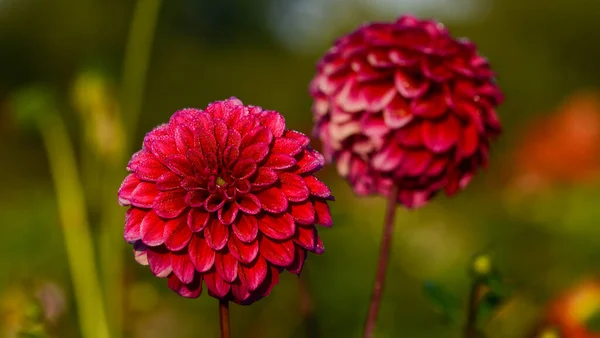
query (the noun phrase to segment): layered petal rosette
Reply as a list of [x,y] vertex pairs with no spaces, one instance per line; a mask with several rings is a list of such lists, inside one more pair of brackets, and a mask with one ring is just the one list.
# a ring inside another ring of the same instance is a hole
[[394,186],[398,188],[398,202],[408,207],[417,207],[424,204],[442,189],[448,194],[453,194],[467,185],[479,167],[487,165],[490,140],[501,132],[501,126],[494,109],[504,100],[487,60],[478,54],[474,44],[464,39],[454,39],[442,25],[434,21],[417,19],[411,16],[402,16],[395,22],[365,24],[353,32],[338,39],[318,64],[317,73],[309,88],[314,100],[315,133],[323,143],[325,158],[337,164],[338,172],[349,181],[358,195],[379,194],[388,195]]
[[333,199],[329,188],[313,175],[323,167],[323,155],[308,147],[309,138],[301,133],[286,129],[284,118],[279,113],[252,106],[245,106],[236,98],[210,104],[206,109],[186,109],[176,112],[167,123],[156,128],[146,135],[142,149],[133,156],[127,168],[130,173],[125,179],[118,193],[120,204],[130,207],[126,215],[124,238],[134,246],[136,261],[148,265],[155,276],[168,279],[168,286],[183,297],[199,297],[204,283],[212,297],[242,304],[249,304],[269,294],[283,269],[295,274],[300,274],[308,251],[319,254],[325,250],[314,225],[332,226],[332,221],[327,201]]

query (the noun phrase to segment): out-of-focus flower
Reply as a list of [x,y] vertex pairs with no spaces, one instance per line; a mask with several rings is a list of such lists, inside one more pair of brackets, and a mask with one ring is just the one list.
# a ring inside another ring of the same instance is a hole
[[560,183],[569,184],[590,182],[600,177],[600,148],[600,96],[596,93],[579,93],[572,96],[551,116],[544,116],[534,119],[524,131],[522,139],[518,142],[513,157],[513,161],[516,165],[512,176],[512,185],[522,191],[537,191]]
[[169,287],[184,297],[199,297],[203,281],[212,297],[244,304],[249,304],[269,294],[284,269],[296,274],[300,273],[308,251],[321,254],[324,247],[314,225],[332,226],[332,221],[327,201],[333,199],[329,188],[315,177],[314,173],[322,168],[324,161],[322,155],[308,147],[309,137],[285,128],[285,121],[279,113],[252,106],[244,106],[241,101],[232,98],[210,104],[205,110],[186,109],[176,112],[167,124],[158,127],[146,135],[142,150],[134,154],[128,166],[129,173],[119,191],[120,204],[130,206],[126,216],[125,239],[134,246],[136,260],[142,264],[148,264],[156,277],[167,278]]
[[560,337],[571,338],[600,338],[600,332],[594,332],[588,325],[590,320],[600,314],[600,281],[597,279],[589,279],[577,285],[560,296],[549,305],[546,315],[544,327],[552,328],[560,333]]
[[404,16],[391,23],[370,23],[339,39],[318,64],[317,73],[310,86],[310,92],[314,99],[315,134],[323,141],[325,157],[337,163],[338,172],[350,182],[357,194],[389,194],[392,186],[399,186],[398,202],[408,207],[420,207],[442,189],[450,195],[465,187],[479,167],[487,165],[490,139],[500,133],[501,126],[494,110],[503,98],[486,59],[479,55],[474,44],[464,39],[454,39],[440,23]]

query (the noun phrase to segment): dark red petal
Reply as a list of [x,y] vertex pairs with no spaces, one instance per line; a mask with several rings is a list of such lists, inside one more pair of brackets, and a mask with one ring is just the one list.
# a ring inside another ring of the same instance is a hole
[[291,130],[286,130],[284,133],[284,137],[287,138],[293,139],[301,145],[301,147],[306,147],[309,145],[310,141],[309,137],[304,134],[297,131]]
[[292,156],[287,154],[281,153],[272,153],[268,156],[264,166],[267,167],[272,168],[277,170],[281,170],[286,169],[293,167],[296,163],[296,159]]
[[164,233],[165,221],[158,217],[154,210],[150,210],[146,215],[142,221],[140,226],[140,230],[142,237],[143,243],[151,247],[158,246],[164,243]]
[[192,282],[196,271],[191,261],[187,252],[182,252],[178,253],[171,253],[171,264],[173,272],[182,283],[187,284]]
[[270,144],[273,139],[273,135],[271,131],[267,127],[260,125],[262,126],[258,126],[251,130],[242,137],[241,143],[241,147],[244,148],[252,144],[261,143]]
[[288,239],[294,235],[295,231],[295,224],[294,220],[292,216],[286,213],[277,215],[273,215],[265,213],[263,216],[258,219],[259,228],[262,233],[267,236],[273,239],[280,240],[284,240]]
[[188,159],[193,167],[198,169],[207,167],[206,166],[206,160],[203,154],[200,150],[196,149],[191,149],[187,150],[186,155]]
[[259,200],[255,195],[251,194],[245,194],[237,198],[237,204],[240,210],[244,213],[254,215],[261,211],[261,204]]
[[204,280],[207,288],[212,295],[217,298],[221,299],[225,299],[230,290],[230,284],[223,280],[223,278],[216,271],[204,275]]
[[454,115],[448,115],[447,119],[443,120],[439,120],[431,121],[426,119],[423,123],[423,139],[426,146],[432,151],[436,153],[440,153],[448,151],[450,149],[457,143],[460,136],[461,128],[460,122],[458,120]]
[[164,230],[165,245],[169,250],[174,251],[178,251],[186,247],[191,238],[192,233],[187,224],[187,215],[183,215],[178,218],[167,221]]
[[422,124],[415,122],[397,130],[395,137],[395,141],[404,146],[411,147],[418,147],[423,145],[423,138],[422,127],[421,129]]
[[311,194],[312,195],[326,199],[332,197],[331,190],[327,186],[327,185],[314,176],[307,176],[303,178],[309,189]]
[[239,211],[238,205],[235,203],[228,203],[222,208],[218,210],[218,218],[221,223],[225,225],[229,225],[233,223],[235,220],[238,214],[238,209]]
[[258,168],[253,183],[252,181],[252,186],[257,187],[261,187],[268,186],[276,182],[278,178],[278,177],[274,170],[270,168],[263,167],[259,167],[261,168]]
[[247,244],[239,240],[236,236],[232,236],[228,243],[228,247],[230,252],[240,263],[249,264],[257,257],[259,249],[258,241],[257,239]]
[[459,142],[457,149],[459,158],[465,158],[473,155],[477,149],[479,144],[479,136],[476,128],[474,124],[468,123],[464,128],[461,134]]
[[431,162],[433,155],[429,151],[423,150],[413,150],[406,153],[404,160],[402,164],[397,173],[397,175],[419,176],[425,171]]
[[233,297],[233,301],[239,304],[246,305],[250,299],[252,295],[249,291],[246,284],[239,282],[241,283],[232,284],[231,286],[231,290]]
[[451,78],[453,74],[450,68],[446,63],[444,57],[437,57],[431,56],[423,59],[422,69],[425,76],[435,81],[440,82],[446,81]]
[[257,219],[253,216],[242,214],[238,219],[232,226],[233,233],[244,243],[249,243],[256,239],[258,232],[258,224]]
[[137,241],[133,243],[134,253],[134,259],[140,264],[145,266],[149,265],[147,256],[147,252],[149,249],[149,247],[145,245],[142,241]]
[[296,226],[296,233],[292,240],[297,244],[301,246],[307,250],[314,250],[317,240],[318,236],[317,231],[314,226],[311,225],[307,227],[305,226]]
[[389,52],[389,57],[392,62],[397,65],[402,66],[411,66],[417,64],[420,58],[420,54],[414,51],[410,51],[405,49],[397,48],[399,49],[394,49]]
[[335,97],[335,103],[345,111],[350,112],[358,112],[366,109],[367,105],[362,94],[361,88],[359,83],[353,78],[348,79]]
[[252,186],[249,180],[239,180],[235,182],[235,189],[236,189],[238,193],[237,195],[239,196],[248,193],[252,188]]
[[205,113],[204,114],[200,114],[198,118],[199,126],[196,137],[198,138],[197,142],[200,144],[201,150],[206,159],[207,154],[215,154],[217,150],[217,145],[216,140],[214,136],[214,122],[212,117],[209,114]]
[[182,179],[176,174],[170,171],[166,172],[160,176],[156,182],[157,188],[162,191],[172,190],[181,187]]
[[204,188],[206,188],[206,181],[193,176],[188,176],[181,179],[181,187],[185,189],[186,190],[200,190]]
[[118,191],[118,198],[119,202],[122,206],[126,206],[130,204],[131,195],[140,182],[140,181],[135,174],[129,174],[122,183]]
[[206,200],[204,204],[205,205],[205,209],[209,212],[214,212],[222,208],[226,201],[223,196],[214,194],[209,196]]
[[405,150],[400,147],[397,143],[393,142],[389,142],[384,148],[373,156],[372,161],[372,166],[376,169],[382,171],[390,171],[395,169],[401,163],[403,158],[405,154]]
[[254,294],[255,299],[261,299],[258,297],[267,297],[270,293],[275,285],[277,285],[279,281],[279,268],[274,266],[270,265],[268,269],[267,274],[263,282],[257,289]]
[[150,181],[156,181],[163,173],[167,172],[167,168],[153,156],[149,156],[137,166],[135,172],[138,177],[143,180]]
[[281,190],[288,200],[294,202],[300,202],[305,200],[309,197],[310,193],[309,189],[304,180],[301,176],[291,173],[281,173],[279,177],[281,182]]
[[168,167],[171,170],[182,177],[194,175],[191,163],[186,156],[179,154],[174,154],[166,157],[165,163]]
[[148,211],[136,208],[131,208],[126,212],[125,219],[124,238],[128,243],[133,243],[141,239],[141,222],[148,212]]
[[420,116],[426,118],[438,118],[442,116],[446,111],[447,107],[444,96],[441,94],[433,94],[420,97],[412,101],[410,106],[412,113],[416,116]]
[[255,173],[257,169],[256,161],[245,158],[241,158],[234,166],[232,172],[232,176],[237,179],[246,179]]
[[151,152],[157,159],[163,163],[165,163],[167,156],[177,153],[177,149],[174,141],[172,137],[166,136],[158,137],[152,139],[150,147]]
[[221,250],[227,243],[229,236],[229,226],[222,225],[217,219],[213,219],[209,225],[205,228],[204,233],[207,244],[214,250]]
[[237,278],[238,270],[238,262],[234,256],[229,253],[217,253],[216,256],[215,263],[216,271],[226,282],[231,283]]
[[324,246],[320,237],[317,237],[317,243],[314,250],[312,252],[319,255],[323,253],[325,251]]
[[390,128],[396,129],[404,126],[410,122],[414,118],[410,111],[407,101],[402,96],[396,95],[394,99],[383,111],[383,118],[386,125]]
[[194,140],[193,139],[193,134],[189,127],[185,125],[179,125],[174,128],[174,136],[175,144],[180,154],[185,154],[187,150],[193,147]]
[[193,208],[199,208],[203,206],[204,206],[208,196],[208,192],[201,190],[195,190],[191,191],[188,191],[184,199],[184,203],[189,206]]
[[416,78],[401,70],[396,70],[394,78],[396,88],[400,94],[405,98],[409,99],[416,98],[422,96],[426,92],[429,87],[429,83],[426,79]]
[[269,152],[269,146],[265,143],[257,143],[249,146],[243,149],[240,156],[242,158],[250,159],[256,162],[260,162],[266,157]]
[[260,200],[262,208],[267,211],[273,213],[279,213],[283,212],[287,210],[288,204],[286,197],[280,189],[275,187],[272,187],[255,194],[258,199]]
[[215,127],[214,131],[218,149],[222,151],[226,148],[226,144],[228,136],[228,130],[227,126],[224,121],[220,120],[216,120],[215,123]]
[[231,146],[230,146],[224,150],[224,164],[226,167],[230,167],[239,157],[240,153],[239,148]]
[[311,201],[307,199],[307,201],[300,203],[290,203],[291,210],[290,213],[296,222],[300,224],[310,225],[314,224],[315,220],[315,209]]
[[286,268],[290,273],[298,275],[301,273],[306,257],[306,250],[298,246],[296,246],[295,258],[292,264],[286,267]]
[[385,108],[392,100],[396,95],[396,88],[392,86],[385,82],[381,82],[370,85],[365,85],[362,91],[363,99],[367,105],[366,110],[372,112],[378,112]]
[[249,290],[252,291],[256,290],[263,282],[267,274],[268,265],[266,261],[262,256],[258,256],[258,258],[253,263],[249,264],[240,264],[238,274],[242,283],[246,284]]
[[197,208],[192,208],[188,213],[187,222],[189,229],[193,232],[200,232],[205,228],[208,223],[210,218],[210,214],[204,210]]
[[282,137],[276,139],[273,145],[272,152],[277,153],[282,153],[287,154],[293,156],[299,153],[303,148],[301,144],[297,141],[291,138]]
[[130,160],[127,165],[126,169],[130,172],[135,172],[135,171],[140,164],[148,157],[153,156],[145,149],[143,149],[133,154]]
[[148,262],[152,272],[156,277],[163,278],[167,277],[172,271],[171,262],[171,253],[163,247],[159,247],[155,248],[150,248],[146,251]]
[[154,183],[140,182],[137,186],[133,191],[131,195],[130,202],[134,206],[142,208],[151,208],[153,204],[155,199],[160,192]]
[[333,221],[330,212],[329,206],[326,201],[322,200],[316,200],[312,203],[314,204],[316,220],[315,223],[318,225],[329,227],[333,225]]
[[187,207],[185,200],[186,192],[180,188],[179,190],[167,191],[159,193],[157,197],[154,202],[153,207],[158,216],[165,218],[174,218],[180,215]]
[[296,171],[297,174],[303,174],[316,171],[322,168],[325,162],[323,156],[318,152],[314,150],[310,149],[304,149],[301,157],[297,164],[298,169]]
[[197,234],[192,237],[189,243],[188,248],[188,252],[190,259],[194,266],[197,271],[201,273],[208,271],[213,265],[215,260],[215,251],[210,248],[206,242],[204,238]]
[[177,293],[181,296],[187,298],[197,298],[201,295],[202,287],[202,282],[201,277],[197,276],[194,278],[193,282],[188,284],[184,284],[173,274],[168,277],[168,287],[172,290]]
[[260,252],[263,257],[268,261],[275,265],[280,267],[284,267],[289,265],[293,262],[295,254],[295,248],[294,244],[292,240],[282,241],[274,241],[267,237],[263,237],[259,243],[260,247]]
[[285,120],[282,115],[274,111],[266,111],[259,114],[255,115],[261,123],[263,125],[267,127],[275,137],[281,137],[285,129]]

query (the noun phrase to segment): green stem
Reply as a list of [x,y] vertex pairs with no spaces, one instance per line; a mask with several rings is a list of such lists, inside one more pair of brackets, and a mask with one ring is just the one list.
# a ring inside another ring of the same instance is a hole
[[[126,130],[129,140],[135,136],[135,130],[139,117],[143,100],[148,67],[152,48],[152,44],[162,0],[139,0],[136,5],[131,23],[125,54],[123,67],[122,90],[122,99]],[[128,145],[132,142],[126,142]]]
[[56,191],[57,201],[68,261],[74,289],[82,335],[85,338],[108,338],[109,334],[105,316],[102,295],[98,279],[92,239],[87,218],[83,190],[77,169],[75,157],[64,123],[57,115],[47,115],[44,120],[39,122],[39,126],[46,149],[53,181]]

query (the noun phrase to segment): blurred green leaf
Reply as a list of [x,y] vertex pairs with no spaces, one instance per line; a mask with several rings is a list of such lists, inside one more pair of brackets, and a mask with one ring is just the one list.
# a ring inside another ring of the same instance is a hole
[[38,122],[40,118],[43,118],[45,114],[50,114],[54,113],[56,108],[55,95],[51,89],[42,85],[32,85],[32,86],[21,89],[13,93],[9,100],[10,106],[16,121],[23,127],[30,127]]
[[600,311],[596,311],[587,321],[586,319],[585,325],[588,330],[594,333],[600,333]]
[[452,325],[458,325],[461,312],[461,307],[458,298],[450,293],[438,283],[433,281],[426,281],[423,285],[424,293],[431,302],[434,307],[440,314],[445,323]]

